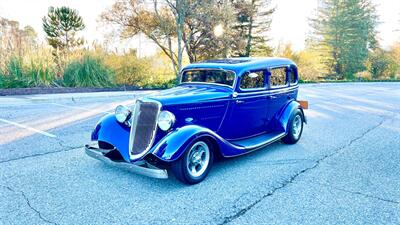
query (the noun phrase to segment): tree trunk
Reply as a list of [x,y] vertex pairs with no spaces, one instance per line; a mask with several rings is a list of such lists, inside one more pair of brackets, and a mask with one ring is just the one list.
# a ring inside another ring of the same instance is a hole
[[[252,42],[252,38],[253,38],[252,34],[254,18],[253,17],[253,13],[255,13],[256,12],[252,12],[252,14],[249,18],[248,32],[247,41],[245,52],[245,55],[243,56],[249,57],[251,52]],[[252,0],[251,5],[252,3],[252,10],[256,10],[254,6],[255,4],[255,0]]]
[[182,46],[183,38],[184,26],[186,10],[185,7],[186,7],[185,0],[176,0],[176,13],[177,33],[177,46],[178,50],[177,63],[177,79],[178,83],[181,79],[180,78],[180,74],[182,67],[182,60],[183,56],[184,46]]

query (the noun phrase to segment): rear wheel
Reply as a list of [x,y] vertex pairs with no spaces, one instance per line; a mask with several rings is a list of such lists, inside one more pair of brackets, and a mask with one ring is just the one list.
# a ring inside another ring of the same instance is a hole
[[207,175],[212,165],[214,157],[213,153],[212,146],[207,140],[196,140],[186,149],[184,154],[178,161],[174,162],[172,166],[172,170],[177,179],[185,183],[190,184],[195,184],[201,182]]
[[283,142],[287,144],[295,144],[301,137],[303,129],[304,121],[302,112],[298,109],[292,115],[289,121],[288,126],[288,134],[283,138],[282,139]]

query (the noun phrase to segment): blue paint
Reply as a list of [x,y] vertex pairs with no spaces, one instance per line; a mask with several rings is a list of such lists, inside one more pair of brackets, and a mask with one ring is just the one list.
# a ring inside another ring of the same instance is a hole
[[[254,150],[248,147],[235,144],[244,139],[269,134],[286,134],[288,130],[287,124],[293,112],[301,107],[297,101],[298,87],[297,82],[274,88],[269,85],[270,69],[277,67],[286,67],[294,71],[296,81],[298,80],[297,67],[291,60],[280,58],[240,58],[241,63],[235,63],[235,59],[230,59],[234,62],[211,62],[195,63],[186,67],[181,71],[196,69],[221,69],[233,71],[236,75],[234,87],[205,83],[185,83],[178,86],[146,97],[145,99],[157,101],[162,104],[162,110],[168,110],[176,116],[176,122],[171,130],[167,132],[157,129],[154,143],[149,153],[163,161],[170,162],[177,160],[191,143],[198,138],[208,138],[214,142],[222,156],[231,157],[244,154]],[[118,123],[113,115],[108,115],[101,119],[92,135],[92,139],[104,141],[113,145],[119,150],[126,161],[130,161],[128,152],[129,134],[129,128],[122,124]],[[264,70],[268,75],[266,80],[265,87],[252,90],[241,90],[238,85],[244,73],[256,70]]]
[[109,114],[100,119],[100,120],[92,134],[92,141],[101,141],[106,142],[111,144],[118,149],[125,161],[130,162],[129,151],[129,140],[130,128],[118,122],[113,114]]

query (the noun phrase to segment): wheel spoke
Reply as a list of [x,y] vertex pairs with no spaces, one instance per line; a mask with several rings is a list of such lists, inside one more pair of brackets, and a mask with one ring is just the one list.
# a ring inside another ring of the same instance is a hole
[[194,174],[197,172],[196,167],[197,166],[193,166],[191,169],[191,173]]
[[296,115],[296,116],[293,121],[292,130],[293,128],[293,134],[295,138],[299,138],[300,133],[302,128],[302,120],[300,116],[301,115]]
[[201,141],[195,143],[189,151],[187,161],[187,170],[192,177],[198,177],[202,175],[206,170],[209,162],[210,157],[209,154],[210,154],[208,146],[205,142]]

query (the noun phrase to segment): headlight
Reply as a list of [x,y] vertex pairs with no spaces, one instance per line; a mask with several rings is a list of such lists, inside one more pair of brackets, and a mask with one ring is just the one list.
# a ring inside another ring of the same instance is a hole
[[158,118],[158,125],[161,130],[166,131],[170,129],[173,125],[175,122],[175,115],[168,111],[161,111]]
[[115,116],[118,122],[123,123],[131,116],[131,112],[130,109],[125,106],[120,105],[116,107],[115,112]]

